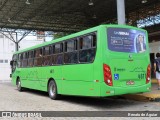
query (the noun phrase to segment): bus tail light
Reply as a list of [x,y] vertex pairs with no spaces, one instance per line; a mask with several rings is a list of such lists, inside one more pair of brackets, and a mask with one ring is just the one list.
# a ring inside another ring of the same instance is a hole
[[107,85],[112,86],[113,86],[112,77],[110,66],[106,65],[108,64],[103,64],[103,69],[104,77],[104,81]]
[[150,63],[147,68],[147,69],[146,82],[146,84],[150,82],[151,72],[151,70]]

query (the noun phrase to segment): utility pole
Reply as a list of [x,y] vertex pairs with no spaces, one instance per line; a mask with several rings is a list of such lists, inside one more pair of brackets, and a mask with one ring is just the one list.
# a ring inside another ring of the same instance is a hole
[[123,0],[117,0],[117,12],[118,20],[118,24],[126,24],[125,17],[125,1]]
[[15,51],[18,51],[19,49],[19,45],[17,33],[16,31],[16,35],[15,46]]

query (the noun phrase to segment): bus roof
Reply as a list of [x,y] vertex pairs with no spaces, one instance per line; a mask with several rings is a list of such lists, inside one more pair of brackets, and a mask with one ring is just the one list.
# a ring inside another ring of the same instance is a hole
[[55,43],[65,40],[80,36],[81,35],[96,31],[99,29],[97,28],[104,27],[112,27],[127,28],[134,28],[134,29],[146,31],[146,30],[138,28],[131,26],[126,25],[122,25],[108,24],[103,24],[105,25],[101,25],[91,28],[90,28],[86,30],[81,31],[76,33],[71,34],[57,39],[47,42],[36,45],[22,50],[20,50],[14,53],[15,54],[21,53],[27,51],[31,50],[45,46]]

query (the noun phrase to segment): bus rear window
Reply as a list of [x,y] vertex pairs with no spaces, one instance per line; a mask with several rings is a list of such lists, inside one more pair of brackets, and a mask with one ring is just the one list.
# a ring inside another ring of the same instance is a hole
[[109,28],[108,27],[107,32],[108,48],[109,50],[117,52],[122,52],[137,53],[141,53],[146,51],[146,35],[144,31],[137,30],[133,29],[123,28]]

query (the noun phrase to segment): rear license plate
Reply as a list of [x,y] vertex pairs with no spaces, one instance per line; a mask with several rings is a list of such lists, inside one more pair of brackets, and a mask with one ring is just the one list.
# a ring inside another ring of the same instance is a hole
[[130,80],[131,81],[127,81],[126,84],[129,85],[134,85],[136,83],[134,81]]

